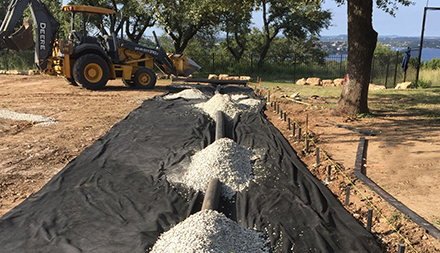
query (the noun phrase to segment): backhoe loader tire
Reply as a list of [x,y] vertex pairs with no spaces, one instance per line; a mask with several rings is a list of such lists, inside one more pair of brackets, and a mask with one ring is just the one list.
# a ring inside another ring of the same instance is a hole
[[74,86],[78,86],[78,85],[74,79],[72,78],[66,78],[65,76],[64,80],[69,84]]
[[84,88],[91,90],[97,90],[101,89],[105,86],[108,81],[109,77],[109,68],[105,60],[99,56],[94,54],[87,54],[82,56],[75,62],[73,70],[73,76],[78,85]]
[[136,71],[133,79],[135,87],[139,89],[151,89],[155,86],[157,78],[155,73],[152,69],[146,68],[141,68]]
[[135,87],[134,82],[133,80],[122,79],[123,84],[127,87]]

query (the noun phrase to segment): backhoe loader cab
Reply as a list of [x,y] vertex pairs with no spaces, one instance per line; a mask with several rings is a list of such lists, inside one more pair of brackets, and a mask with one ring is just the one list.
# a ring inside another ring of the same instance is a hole
[[154,87],[156,80],[156,73],[152,70],[155,66],[165,73],[177,76],[187,76],[201,68],[194,62],[186,56],[166,53],[159,43],[155,34],[156,47],[149,48],[116,36],[115,29],[116,11],[100,7],[77,5],[62,5],[62,11],[71,13],[71,33],[66,40],[54,39],[59,25],[45,4],[40,0],[12,0],[7,13],[0,28],[0,46],[16,50],[23,50],[30,45],[28,37],[32,35],[32,25],[26,23],[17,33],[12,30],[29,3],[35,25],[35,35],[36,41],[35,46],[36,64],[43,73],[63,76],[70,84],[93,90],[102,89],[110,79],[121,79],[126,86],[131,86],[143,89],[148,89]]

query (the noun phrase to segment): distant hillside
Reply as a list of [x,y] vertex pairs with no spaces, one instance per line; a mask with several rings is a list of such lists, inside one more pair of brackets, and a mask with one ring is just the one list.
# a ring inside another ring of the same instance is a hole
[[[331,55],[336,54],[347,54],[347,35],[340,35],[336,36],[322,36],[320,40],[323,49]],[[420,38],[418,37],[410,37],[388,36],[379,36],[378,42],[383,44],[391,48],[405,48],[410,47],[413,49],[419,48]],[[424,40],[423,47],[426,48],[440,49],[440,37],[425,37]]]

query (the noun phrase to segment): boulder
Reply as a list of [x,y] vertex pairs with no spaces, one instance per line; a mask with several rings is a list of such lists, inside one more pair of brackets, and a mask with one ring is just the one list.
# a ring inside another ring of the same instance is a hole
[[39,71],[37,70],[29,70],[28,73],[28,75],[38,75],[39,73]]
[[157,76],[157,79],[168,79],[171,77],[167,74],[161,73],[159,73],[155,76]]
[[335,86],[340,87],[343,85],[344,79],[342,78],[336,78],[338,79],[334,79],[333,82]]
[[229,75],[227,74],[220,74],[218,79],[221,80],[229,80]]
[[307,85],[307,82],[305,78],[300,78],[302,79],[298,79],[296,82],[296,85]]
[[11,75],[22,75],[26,74],[25,72],[17,70],[10,70],[6,71],[6,74]]
[[329,79],[326,79],[322,80],[322,86],[335,86],[335,85],[333,81],[334,80]]
[[252,78],[249,76],[240,76],[239,78],[240,80],[244,80],[250,82],[252,81]]
[[370,83],[369,86],[369,90],[383,90],[387,88],[383,85],[378,85]]
[[411,88],[412,82],[404,82],[402,83],[398,83],[395,88],[396,89],[406,89]]
[[321,83],[321,79],[319,78],[308,78],[307,81],[308,84],[312,86],[319,86],[323,85]]
[[219,76],[214,74],[209,74],[208,79],[212,80],[210,79],[217,79],[215,80],[219,79]]
[[240,77],[238,76],[229,76],[228,80],[240,80]]

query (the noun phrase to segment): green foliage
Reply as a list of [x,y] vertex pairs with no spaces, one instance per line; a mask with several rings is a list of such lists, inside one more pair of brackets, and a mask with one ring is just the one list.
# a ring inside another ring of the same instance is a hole
[[[415,4],[416,3],[409,0],[377,0],[375,1],[371,0],[367,0],[369,1],[373,1],[376,5],[376,7],[388,13],[393,16],[395,16],[395,14],[398,9],[398,4],[400,4],[404,6],[407,6]],[[340,5],[345,4],[347,0],[333,0],[336,2],[340,4]]]
[[361,113],[356,115],[358,116],[356,117],[363,118],[371,118],[375,117],[375,115],[371,113]]
[[423,79],[419,79],[418,82],[418,87],[425,89],[428,88],[432,87],[432,81],[430,80]]

